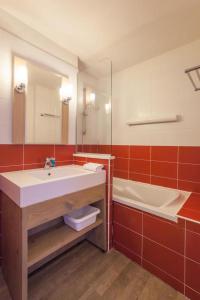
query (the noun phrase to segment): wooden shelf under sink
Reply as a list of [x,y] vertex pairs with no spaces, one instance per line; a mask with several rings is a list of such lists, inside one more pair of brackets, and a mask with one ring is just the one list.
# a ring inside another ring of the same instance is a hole
[[85,228],[80,231],[76,231],[72,229],[64,223],[58,225],[52,228],[38,234],[29,237],[28,244],[28,268],[39,262],[41,260],[62,248],[77,239],[84,235],[90,231],[103,223],[103,220],[98,217],[95,223]]
[[[9,289],[12,299],[19,300],[28,300],[28,275],[40,267],[79,242],[85,239],[91,242],[102,250],[107,251],[106,216],[105,184],[101,184],[90,188],[65,195],[32,205],[25,207],[20,207],[11,199],[6,194],[2,193],[2,232],[4,237],[4,241],[2,249],[3,259],[2,266],[3,274]],[[88,205],[92,205],[100,209],[100,213],[95,223],[78,232],[72,229],[63,222],[63,216],[75,210]]]

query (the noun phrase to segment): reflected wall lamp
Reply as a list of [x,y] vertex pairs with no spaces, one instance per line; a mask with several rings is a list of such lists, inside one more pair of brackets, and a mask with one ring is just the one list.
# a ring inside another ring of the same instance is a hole
[[60,98],[63,103],[68,104],[72,99],[73,92],[73,88],[72,84],[68,84],[70,83],[66,84],[63,84],[60,89]]
[[24,93],[27,85],[28,77],[28,73],[26,65],[16,65],[15,68],[14,78],[15,84],[15,90],[19,93]]

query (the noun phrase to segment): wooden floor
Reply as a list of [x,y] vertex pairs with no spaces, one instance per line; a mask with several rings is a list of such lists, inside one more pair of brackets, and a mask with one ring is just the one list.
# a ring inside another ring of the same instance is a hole
[[[29,279],[29,299],[33,300],[98,300],[102,299],[109,300],[166,300],[185,300],[185,297],[163,282],[118,252],[113,250],[106,254],[87,242],[83,242],[66,253],[62,255],[31,275]],[[0,300],[10,300],[7,288],[0,273]]]

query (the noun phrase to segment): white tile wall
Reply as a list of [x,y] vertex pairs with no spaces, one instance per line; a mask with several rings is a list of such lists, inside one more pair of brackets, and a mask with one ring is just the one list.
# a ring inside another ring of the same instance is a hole
[[[184,72],[185,69],[200,64],[200,40],[194,42],[173,50],[127,69],[113,75],[113,144],[170,145],[200,145],[200,92],[194,92],[193,88]],[[132,127],[127,127],[126,122],[141,117],[156,115],[157,117],[166,115],[181,114],[183,117],[183,121],[179,123],[144,125]]]

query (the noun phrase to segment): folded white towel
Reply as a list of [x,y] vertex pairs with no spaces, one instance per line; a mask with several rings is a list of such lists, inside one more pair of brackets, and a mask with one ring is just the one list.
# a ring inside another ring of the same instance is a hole
[[87,163],[83,165],[83,167],[84,169],[96,172],[98,172],[102,170],[104,166],[103,164],[93,163]]

